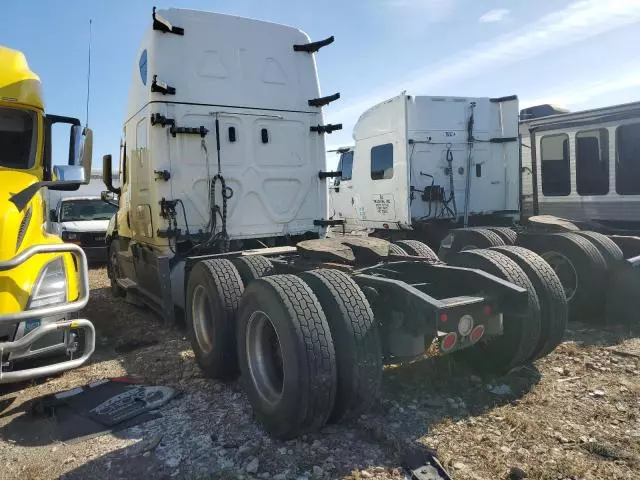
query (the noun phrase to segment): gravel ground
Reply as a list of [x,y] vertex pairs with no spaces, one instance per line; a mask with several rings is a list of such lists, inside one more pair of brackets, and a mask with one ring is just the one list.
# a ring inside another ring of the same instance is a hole
[[[236,382],[227,384],[202,378],[181,327],[166,328],[147,310],[111,298],[105,268],[90,270],[92,297],[84,315],[95,323],[99,338],[97,349],[89,365],[53,378],[0,390],[0,479],[94,479],[167,478],[210,479],[253,478],[290,479],[336,478],[389,480],[408,478],[401,467],[419,444],[434,448],[454,479],[501,479],[516,478],[547,479],[640,479],[640,341],[631,334],[571,324],[565,341],[554,353],[531,366],[502,377],[476,377],[445,358],[431,358],[407,365],[386,367],[382,400],[376,410],[352,424],[326,427],[322,432],[289,442],[274,441],[254,421],[249,403]],[[131,375],[150,383],[175,386],[182,394],[160,410],[163,417],[132,428],[73,444],[52,441],[53,419],[34,420],[23,412],[31,399],[105,377]],[[115,347],[136,338],[158,343],[123,354],[116,353]]]

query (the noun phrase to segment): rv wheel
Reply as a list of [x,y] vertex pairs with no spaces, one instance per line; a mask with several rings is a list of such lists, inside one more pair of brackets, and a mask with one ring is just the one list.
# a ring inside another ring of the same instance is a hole
[[255,280],[248,285],[240,304],[237,323],[237,345],[242,384],[257,418],[271,435],[280,439],[290,439],[306,432],[317,431],[324,425],[333,409],[337,383],[335,351],[327,319],[315,294],[299,277],[292,275],[274,275]]

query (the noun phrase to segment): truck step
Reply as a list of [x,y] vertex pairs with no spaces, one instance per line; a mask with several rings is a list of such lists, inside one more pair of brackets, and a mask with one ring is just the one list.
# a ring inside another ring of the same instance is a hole
[[137,283],[127,278],[118,278],[117,281],[118,285],[126,291],[131,290],[137,289]]

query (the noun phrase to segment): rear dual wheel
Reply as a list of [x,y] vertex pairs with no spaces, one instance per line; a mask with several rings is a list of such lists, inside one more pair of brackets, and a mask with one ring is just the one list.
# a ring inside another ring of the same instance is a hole
[[603,315],[604,305],[604,294],[606,287],[608,267],[607,262],[598,248],[591,240],[584,236],[576,233],[554,233],[552,234],[536,234],[520,236],[518,240],[521,245],[539,254],[555,271],[563,286],[568,303],[569,313],[569,318],[574,321],[582,321]]
[[417,240],[401,240],[397,241],[392,244],[391,248],[398,248],[403,251],[407,255],[416,256],[436,261],[440,260],[437,255],[429,246],[422,242]]
[[507,243],[496,232],[483,228],[475,228],[463,228],[451,231],[447,237],[442,242],[438,254],[439,258],[444,261],[448,261],[449,257],[459,252],[468,250],[483,249],[499,246],[503,246]]
[[528,293],[528,306],[527,311],[521,314],[513,314],[509,312],[504,312],[503,319],[503,331],[501,335],[486,341],[482,341],[469,348],[460,351],[453,354],[461,361],[476,370],[503,373],[517,366],[528,363],[534,359],[540,337],[541,327],[541,308],[539,298],[533,285],[524,270],[512,259],[500,252],[490,250],[478,249],[459,252],[450,260],[452,265],[482,270],[526,289]]
[[335,270],[317,270],[299,275],[275,275],[253,281],[247,288],[239,309],[237,327],[238,354],[243,386],[258,418],[270,434],[282,439],[293,438],[303,433],[318,430],[327,422],[337,422],[356,417],[377,399],[382,373],[380,341],[371,309],[363,293],[348,275]]
[[540,337],[532,355],[531,359],[540,358],[548,354],[556,348],[562,340],[566,328],[568,317],[568,306],[562,285],[557,275],[546,261],[534,252],[521,247],[513,246],[505,246],[503,247],[493,247],[492,249],[505,255],[518,264],[529,278],[539,299],[541,312],[541,324]]

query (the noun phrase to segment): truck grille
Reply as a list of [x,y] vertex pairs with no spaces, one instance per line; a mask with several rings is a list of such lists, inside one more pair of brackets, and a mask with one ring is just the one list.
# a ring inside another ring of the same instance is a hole
[[76,233],[76,240],[73,240],[74,243],[79,243],[81,247],[102,247],[106,246],[105,241],[106,236],[106,232],[84,232],[80,233]]

